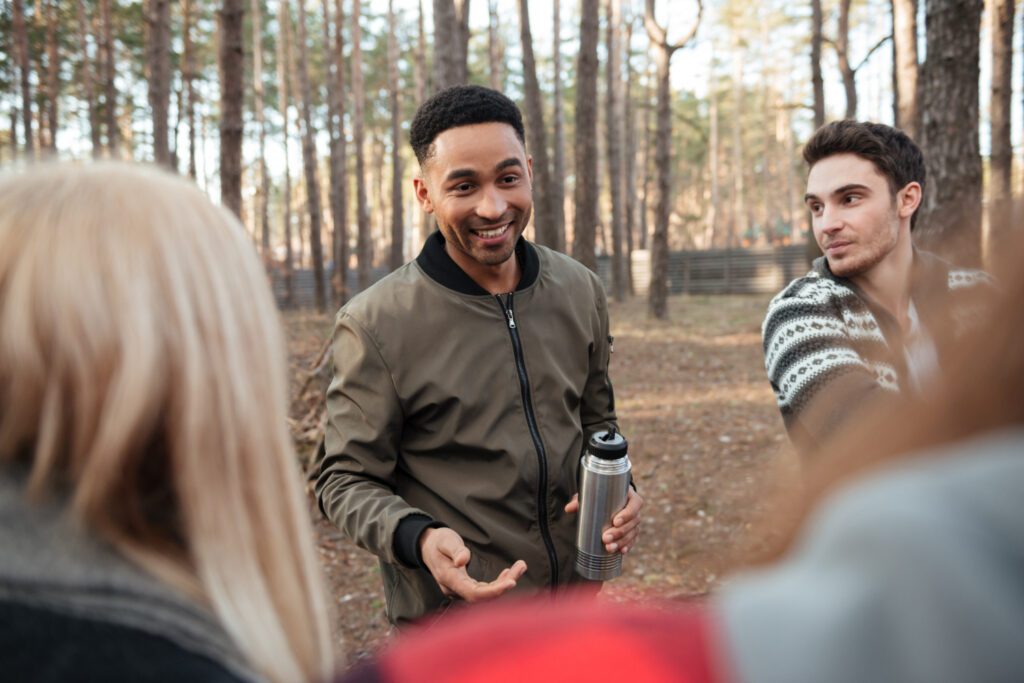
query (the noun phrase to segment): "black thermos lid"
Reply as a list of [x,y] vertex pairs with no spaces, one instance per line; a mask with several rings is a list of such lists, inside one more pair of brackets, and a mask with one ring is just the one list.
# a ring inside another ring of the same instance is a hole
[[590,437],[588,450],[591,454],[602,459],[612,460],[621,458],[627,455],[627,440],[613,427],[609,430],[596,432]]

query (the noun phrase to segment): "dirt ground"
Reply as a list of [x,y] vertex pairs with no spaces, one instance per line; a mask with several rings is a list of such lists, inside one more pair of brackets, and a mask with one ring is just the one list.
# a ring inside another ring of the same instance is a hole
[[[646,300],[610,305],[614,351],[611,368],[620,426],[629,441],[635,481],[645,501],[641,534],[632,552],[624,560],[623,575],[604,586],[600,598],[613,601],[639,600],[645,602],[703,594],[721,582],[741,557],[755,553],[769,541],[752,533],[753,523],[764,518],[784,496],[793,465],[773,396],[764,374],[759,328],[769,296],[680,296],[670,299],[670,321],[650,321],[645,315]],[[390,629],[383,612],[383,596],[375,557],[355,547],[323,519],[311,501],[320,551],[337,612],[337,633],[351,665],[373,654],[386,640]],[[308,458],[324,419],[316,401],[328,378],[330,359],[321,359],[333,317],[293,312],[286,315],[293,384],[293,428],[299,453]]]

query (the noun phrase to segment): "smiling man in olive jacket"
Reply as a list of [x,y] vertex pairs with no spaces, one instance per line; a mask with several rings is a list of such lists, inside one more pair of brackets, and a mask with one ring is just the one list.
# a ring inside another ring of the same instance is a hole
[[[503,94],[478,86],[454,86],[425,101],[411,124],[410,140],[421,169],[413,183],[417,200],[439,225],[416,258],[354,298],[337,314],[333,351],[335,374],[327,395],[328,423],[316,492],[324,514],[360,546],[379,556],[389,619],[399,625],[447,607],[454,599],[474,602],[494,598],[510,590],[552,590],[580,580],[573,571],[577,475],[580,456],[589,434],[612,426],[616,418],[608,372],[611,342],[605,296],[599,278],[574,260],[521,238],[532,211],[532,160],[526,153],[521,113]],[[634,490],[604,535],[607,551],[627,553],[637,537],[642,499]]]

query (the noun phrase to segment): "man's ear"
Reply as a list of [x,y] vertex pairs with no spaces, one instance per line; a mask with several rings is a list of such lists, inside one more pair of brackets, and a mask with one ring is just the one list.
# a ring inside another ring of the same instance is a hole
[[922,188],[918,182],[914,181],[909,183],[900,190],[897,195],[897,203],[898,215],[902,218],[910,218],[920,205],[922,198]]
[[528,176],[530,181],[531,187],[533,183],[532,156],[527,155],[527,166]]
[[431,200],[428,187],[426,182],[418,172],[413,179],[414,191],[414,195],[425,213],[433,213],[433,204]]

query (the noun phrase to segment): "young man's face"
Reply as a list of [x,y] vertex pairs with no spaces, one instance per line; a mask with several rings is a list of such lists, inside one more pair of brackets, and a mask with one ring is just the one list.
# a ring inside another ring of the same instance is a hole
[[439,228],[445,238],[449,255],[467,272],[473,268],[501,266],[512,256],[516,242],[528,223],[532,208],[532,162],[512,127],[506,123],[491,122],[451,128],[438,135],[433,144],[434,154],[423,163],[422,177],[414,180],[415,194],[426,212],[433,213]]
[[887,181],[872,162],[850,153],[843,153],[824,158],[813,165],[808,176],[805,200],[812,214],[812,226],[815,238],[826,257],[831,271],[837,276],[850,278],[865,274],[885,259],[903,239],[909,240],[909,220],[920,200],[920,185],[915,182],[909,183],[893,197]]

